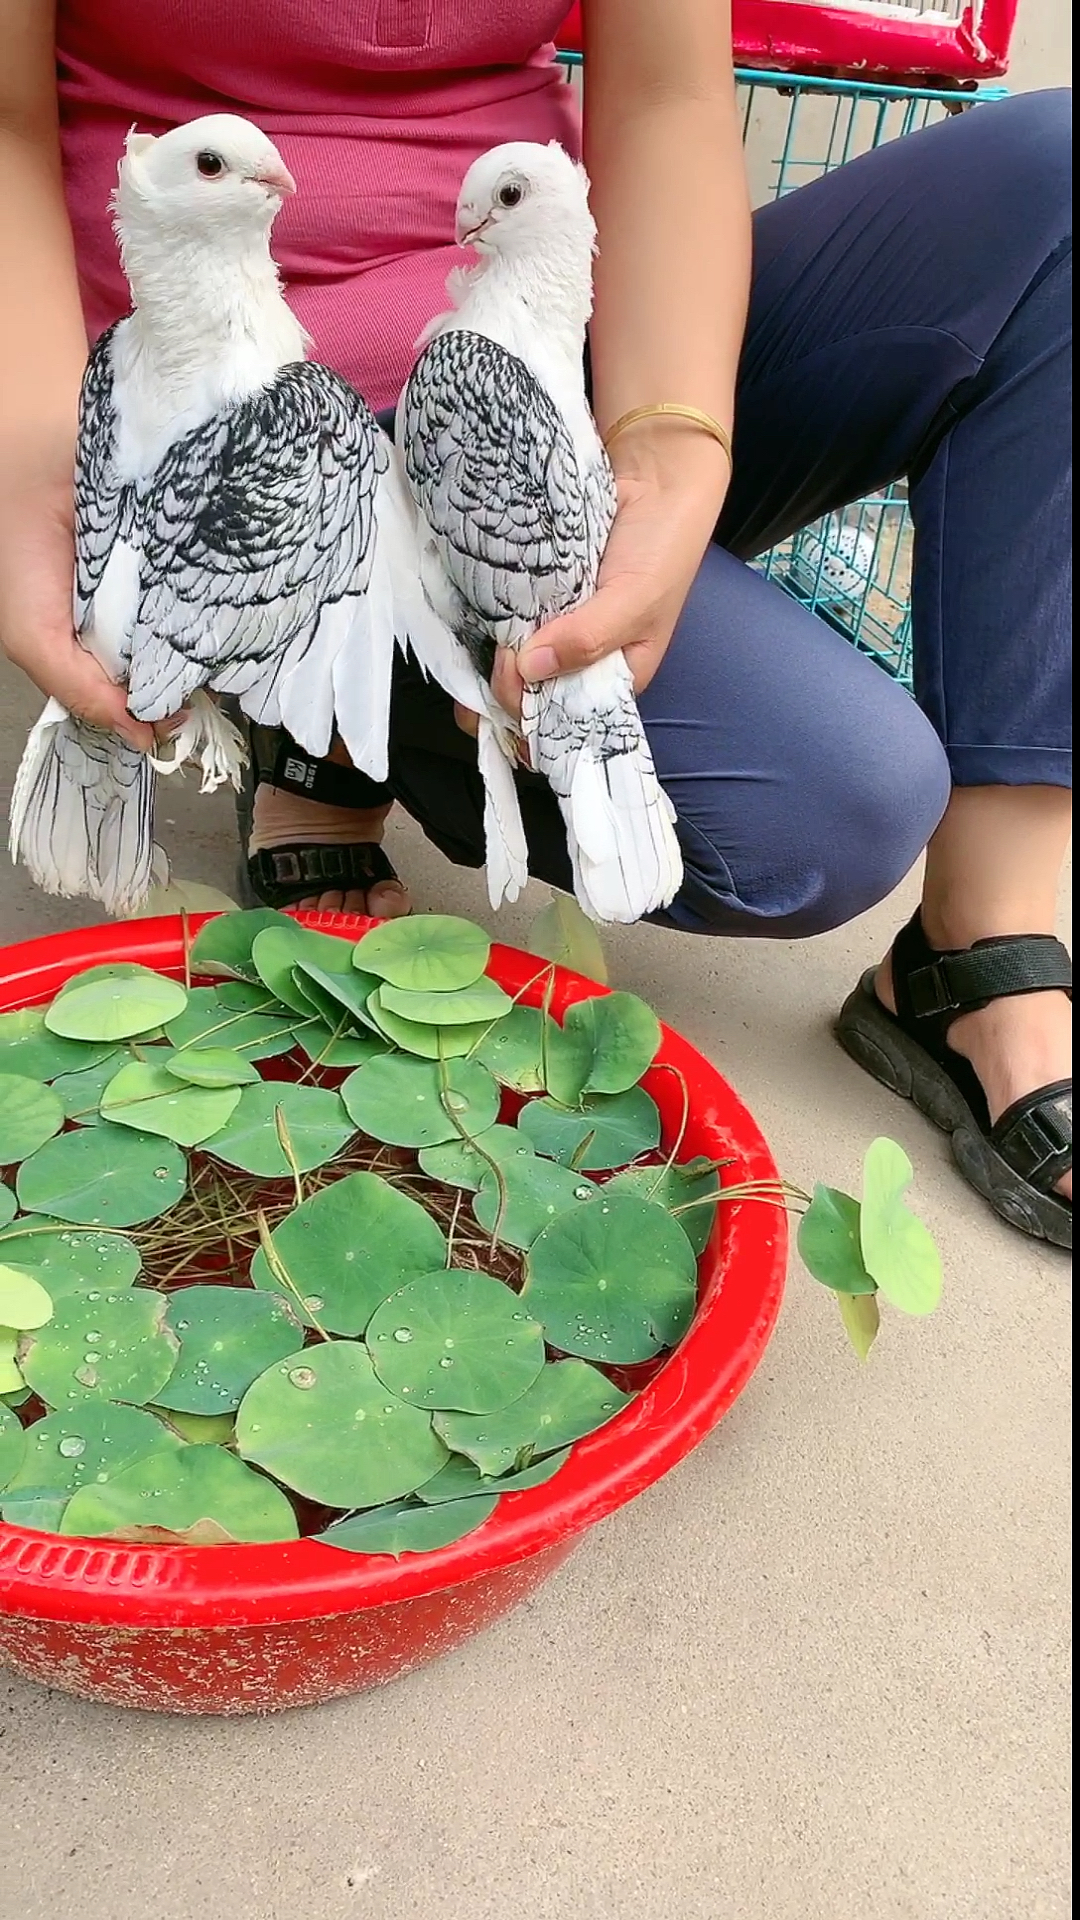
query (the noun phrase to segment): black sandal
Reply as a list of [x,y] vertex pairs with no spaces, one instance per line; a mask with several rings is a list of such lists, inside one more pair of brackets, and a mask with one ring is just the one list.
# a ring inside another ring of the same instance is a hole
[[960,1014],[981,1009],[996,998],[1053,989],[1072,991],[1072,968],[1066,948],[1052,936],[1030,935],[984,939],[967,949],[938,953],[928,945],[918,912],[895,941],[891,960],[898,1013],[893,1016],[878,999],[871,969],[845,1002],[835,1028],[842,1047],[873,1077],[914,1104],[952,1138],[953,1154],[964,1176],[1000,1216],[1030,1236],[1072,1250],[1072,1205],[1054,1186],[1072,1167],[1072,1080],[1060,1080],[1020,1097],[992,1124],[981,1084],[971,1064],[947,1044],[948,1029]]
[[[240,867],[245,901],[279,909],[293,905],[302,899],[330,891],[363,891],[400,878],[380,844],[363,842],[341,845],[299,841],[245,855]],[[354,769],[314,759],[281,730],[258,726],[240,719],[249,747],[249,764],[237,806],[242,845],[247,846],[251,831],[255,789],[263,783],[324,803],[363,811],[390,802],[392,794]]]

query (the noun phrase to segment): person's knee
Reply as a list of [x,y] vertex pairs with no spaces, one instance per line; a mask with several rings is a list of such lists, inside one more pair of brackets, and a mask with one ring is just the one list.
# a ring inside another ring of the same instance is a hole
[[825,883],[816,905],[814,932],[828,931],[845,924],[885,899],[913,867],[938,825],[948,802],[951,782],[946,753],[937,734],[912,700],[900,725],[894,712],[888,733],[868,732],[860,751],[839,768],[820,827],[819,847]]
[[1018,95],[1005,102],[972,110],[972,132],[979,138],[981,189],[992,205],[1006,203],[1025,213],[1028,220],[1055,216],[1063,234],[1071,233],[1072,186],[1071,181],[1072,149],[1071,90],[1059,89]]

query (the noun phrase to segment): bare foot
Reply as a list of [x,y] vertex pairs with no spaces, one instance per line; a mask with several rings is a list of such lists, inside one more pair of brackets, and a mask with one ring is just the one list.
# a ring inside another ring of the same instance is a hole
[[[1022,1095],[1072,1075],[1072,1006],[1065,992],[1049,991],[998,999],[981,1010],[960,1015],[949,1028],[948,1044],[970,1062],[985,1093],[992,1122]],[[893,1013],[896,1009],[890,956],[879,966],[875,983],[879,999]],[[1072,1171],[1059,1181],[1057,1190],[1072,1201]]]
[[[261,783],[254,796],[253,823],[249,852],[303,842],[318,845],[382,844],[389,807],[365,811],[354,811],[313,801]],[[398,917],[412,912],[411,897],[401,880],[379,881],[366,890],[330,891],[298,901],[301,909],[354,912],[380,918]]]

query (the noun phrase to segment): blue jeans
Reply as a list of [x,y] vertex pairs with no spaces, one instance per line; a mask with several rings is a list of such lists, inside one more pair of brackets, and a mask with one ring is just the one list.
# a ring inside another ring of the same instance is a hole
[[[734,477],[721,519],[661,668],[640,702],[660,778],[677,808],[686,882],[660,923],[697,933],[797,937],[839,926],[885,897],[913,864],[943,814],[951,785],[1071,785],[1070,518],[1071,454],[1071,96],[1062,90],[977,108],[871,152],[755,214],[753,291],[738,384]],[[818,516],[906,476],[915,532],[912,602],[916,699],[746,562]],[[406,663],[395,685],[389,789],[453,862],[483,864],[482,797],[473,744],[456,728],[449,700]],[[519,783],[534,875],[568,889],[570,873],[559,812],[544,783],[524,774]]]

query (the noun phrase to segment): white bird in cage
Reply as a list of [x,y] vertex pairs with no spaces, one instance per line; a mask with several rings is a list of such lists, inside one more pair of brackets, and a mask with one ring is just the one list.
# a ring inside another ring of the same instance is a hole
[[796,550],[799,583],[807,588],[818,602],[831,605],[845,604],[856,612],[874,583],[878,533],[865,527],[843,526],[836,528],[827,524],[810,528],[798,538]]

